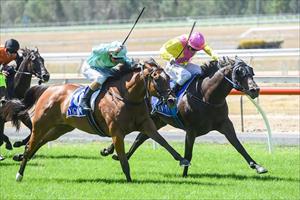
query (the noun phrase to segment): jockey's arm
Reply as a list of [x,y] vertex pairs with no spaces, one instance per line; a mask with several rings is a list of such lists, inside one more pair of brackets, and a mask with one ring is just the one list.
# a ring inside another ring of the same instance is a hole
[[175,38],[168,41],[161,47],[160,51],[160,55],[163,59],[168,61],[175,60],[176,58],[182,50],[182,45],[178,38]]
[[212,48],[208,45],[206,44],[203,49],[206,54],[210,56],[213,60],[218,60],[218,55],[213,52]]

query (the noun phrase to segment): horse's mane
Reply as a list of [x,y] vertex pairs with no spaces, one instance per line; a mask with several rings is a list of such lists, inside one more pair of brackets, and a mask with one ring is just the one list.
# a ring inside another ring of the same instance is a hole
[[200,65],[200,67],[203,71],[203,73],[206,77],[207,76],[214,74],[218,69],[218,61],[212,60],[205,62],[204,64]]
[[[114,80],[119,79],[123,76],[130,73],[140,72],[142,70],[140,61],[138,60],[133,60],[133,61],[130,67],[123,65],[124,66],[120,65],[121,71],[120,69],[119,73],[112,77],[110,77],[108,78]],[[151,58],[145,61],[144,62],[151,65],[155,65],[159,66],[153,58]],[[127,68],[124,70],[122,70],[122,67]]]

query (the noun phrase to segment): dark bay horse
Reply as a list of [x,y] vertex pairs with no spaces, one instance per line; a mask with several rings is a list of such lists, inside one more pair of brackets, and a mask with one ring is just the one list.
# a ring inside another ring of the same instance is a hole
[[[267,170],[255,162],[246,151],[238,139],[232,122],[228,116],[228,107],[225,99],[233,88],[234,88],[245,93],[254,99],[259,95],[259,88],[253,79],[254,74],[253,69],[242,60],[237,57],[234,59],[229,59],[228,57],[224,57],[220,62],[212,61],[202,66],[204,74],[194,79],[179,101],[177,105],[180,119],[185,128],[181,127],[174,120],[159,113],[155,113],[152,118],[155,123],[158,130],[168,124],[186,131],[185,144],[185,153],[184,158],[191,161],[192,157],[193,147],[196,137],[204,135],[213,130],[216,130],[224,135],[234,147],[244,158],[252,169],[256,169],[257,173],[266,173]],[[132,156],[135,151],[143,142],[149,138],[147,135],[140,133],[137,137],[129,151],[126,155],[128,159]],[[101,151],[102,156],[106,156],[113,153],[114,148],[113,144]],[[188,173],[188,166],[185,166],[183,173],[184,178]],[[115,154],[112,158],[119,159]]]
[[[44,64],[44,59],[41,57],[37,48],[31,50],[31,49],[26,48],[20,50],[22,56],[16,61],[17,65],[16,68],[11,67],[12,71],[10,72],[14,74],[13,91],[13,95],[7,98],[15,98],[20,99],[24,98],[24,95],[27,89],[30,87],[33,75],[39,79],[39,84],[43,83],[48,81],[50,76]],[[4,118],[1,114],[3,109],[5,109],[6,103],[5,105],[6,99],[2,99],[7,96],[7,90],[5,94],[0,94],[0,98],[2,98],[1,104],[0,111],[0,147],[5,141],[6,145],[6,148],[10,150],[12,149],[12,145],[8,137],[4,133],[4,123],[12,120],[8,118]],[[29,136],[22,141],[14,143],[14,147],[18,147],[26,144],[29,140]],[[31,130],[32,127],[30,119],[26,117],[21,121]]]
[[[134,70],[120,77],[120,79],[107,81],[102,90],[104,90],[97,98],[95,103],[96,107],[94,113],[95,119],[107,137],[111,137],[118,155],[122,169],[128,182],[131,182],[130,170],[124,147],[124,136],[134,131],[140,131],[147,135],[165,148],[173,156],[175,160],[180,161],[180,166],[188,166],[189,162],[185,159],[171,147],[157,131],[156,127],[149,114],[148,107],[143,97],[152,95],[161,97],[170,104],[174,103],[174,96],[172,96],[169,84],[169,78],[162,68],[153,60],[149,60],[143,64],[139,64],[140,68]],[[46,87],[38,86],[34,86],[27,91],[23,102],[19,101],[13,101],[7,102],[11,107],[6,112],[13,112],[9,115],[15,116],[13,120],[18,120],[18,115],[22,115],[22,111],[31,108],[36,100],[34,114],[33,112],[32,123],[33,127],[30,139],[22,157],[21,165],[16,177],[17,181],[21,181],[27,161],[37,152],[39,148],[48,142],[59,138],[60,136],[77,128],[91,134],[99,134],[96,130],[91,127],[86,117],[81,118],[77,117],[67,117],[66,114],[73,92],[81,86],[73,83],[72,84],[59,85]]]

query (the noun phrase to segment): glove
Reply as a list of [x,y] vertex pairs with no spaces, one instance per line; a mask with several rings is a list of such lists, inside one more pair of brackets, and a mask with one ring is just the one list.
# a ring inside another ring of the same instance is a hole
[[1,70],[3,71],[1,72],[4,76],[8,77],[6,76],[9,76],[9,72],[5,70]]
[[211,56],[212,60],[217,61],[218,60],[218,56],[215,54],[214,54]]
[[175,58],[171,58],[169,62],[171,65],[176,64],[176,59]]

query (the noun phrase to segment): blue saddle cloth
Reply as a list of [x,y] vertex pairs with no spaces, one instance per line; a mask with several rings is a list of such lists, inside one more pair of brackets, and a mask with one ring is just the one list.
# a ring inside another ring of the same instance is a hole
[[[191,83],[195,78],[198,75],[194,75],[191,79],[186,82],[176,94],[177,104],[175,107],[171,108],[165,103],[164,103],[161,101],[156,97],[152,97],[151,99],[151,103],[152,109],[151,114],[158,113],[167,117],[173,118],[178,126],[180,128],[184,128],[184,126],[178,116],[178,103]],[[171,81],[171,85],[176,83],[172,83]]]
[[[83,96],[84,96],[84,93],[88,86],[84,87],[83,86],[76,89],[71,96],[70,104],[67,111],[67,117],[85,117],[86,115],[83,109],[79,106]],[[95,103],[95,101],[100,92],[100,90],[96,90],[98,91],[94,92],[91,98],[90,102],[92,110],[94,111]]]

